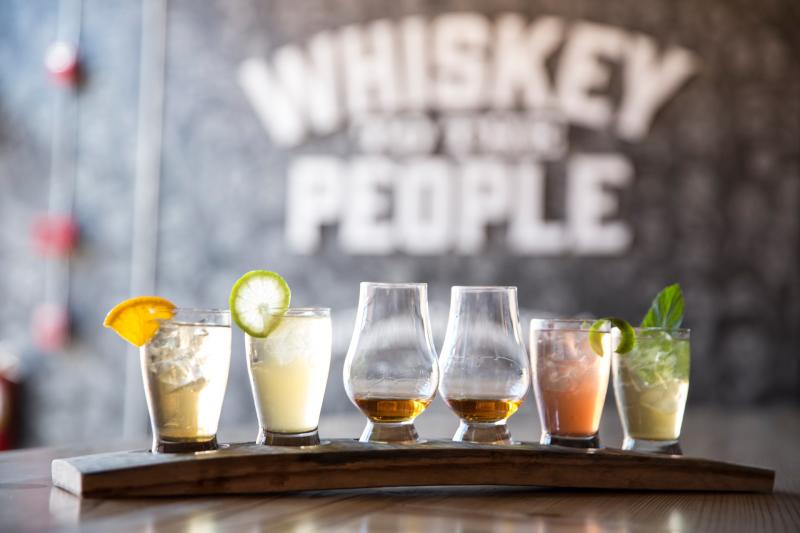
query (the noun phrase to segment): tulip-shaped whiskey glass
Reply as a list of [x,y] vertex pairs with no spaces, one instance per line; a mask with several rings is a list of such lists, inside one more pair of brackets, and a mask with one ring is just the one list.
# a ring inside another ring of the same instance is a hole
[[365,282],[360,285],[359,305],[353,334],[346,358],[343,373],[344,385],[349,398],[369,420],[359,441],[372,442],[413,443],[419,440],[413,421],[430,403],[434,397],[438,386],[438,367],[431,333],[427,297],[427,285],[422,283],[373,283]]
[[516,287],[476,287],[456,286],[451,288],[451,302],[447,330],[439,361],[441,378],[440,391],[444,400],[461,420],[453,441],[506,444],[512,441],[506,422],[518,409],[527,394],[530,383],[529,361],[520,330]]

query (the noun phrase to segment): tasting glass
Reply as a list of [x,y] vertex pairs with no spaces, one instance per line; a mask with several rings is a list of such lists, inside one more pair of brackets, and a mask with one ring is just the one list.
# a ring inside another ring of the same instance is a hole
[[430,325],[427,296],[427,285],[423,283],[381,283],[361,282],[359,304],[353,334],[345,361],[343,373],[344,385],[349,398],[369,420],[360,438],[362,442],[382,442],[405,443],[417,442],[419,438],[413,423],[434,398],[438,384],[438,368]]
[[542,427],[541,444],[585,448],[596,448],[600,446],[598,431],[608,385],[611,356],[611,327],[607,322],[592,332],[602,353],[597,354],[590,344],[590,333],[594,320],[544,319],[534,319],[531,323],[531,352],[534,390]]
[[507,427],[507,419],[515,413],[526,396],[530,383],[529,362],[519,324],[516,287],[480,287],[454,286],[451,290],[451,300],[447,330],[439,361],[441,378],[440,393],[447,404],[460,419],[460,424],[452,440],[486,443],[511,443],[511,436]]
[[629,450],[669,454],[681,454],[679,440],[689,385],[690,359],[690,329],[636,328],[636,344],[632,350],[623,354],[613,353],[612,358],[612,372],[616,401],[624,432],[623,450]]
[[159,330],[151,340],[140,348],[140,361],[153,436],[152,453],[198,452],[218,448],[216,436],[227,383],[230,361],[231,343],[230,314],[228,310],[178,308],[171,319],[161,321]]
[[256,338],[245,333],[245,346],[249,376],[259,423],[258,444],[289,446],[319,445],[318,424],[330,366],[332,343],[332,331],[329,308],[277,308],[267,310],[274,327],[265,338]]

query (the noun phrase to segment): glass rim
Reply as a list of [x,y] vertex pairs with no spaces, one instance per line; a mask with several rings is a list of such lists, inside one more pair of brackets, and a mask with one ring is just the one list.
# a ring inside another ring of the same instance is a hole
[[371,282],[363,281],[359,283],[361,287],[393,288],[414,288],[427,287],[427,282],[400,282],[396,283],[392,282]]
[[[592,331],[592,325],[601,318],[534,318],[530,322],[531,331],[573,331],[588,332]],[[574,324],[578,326],[575,327],[535,327],[546,322],[550,322],[567,326]],[[612,328],[608,322],[602,327],[596,328],[594,331],[605,333],[611,332]],[[585,328],[583,324],[589,324]]]
[[283,313],[283,316],[330,316],[331,308],[327,307],[316,307],[312,306],[294,307],[266,307],[266,313],[273,314]]
[[678,328],[656,327],[638,327],[634,326],[633,328],[635,332],[663,332],[683,334],[690,334],[692,329],[688,328]]
[[231,314],[229,309],[219,308],[206,308],[176,307],[171,318],[159,321],[163,324],[190,325],[201,325],[231,327]]
[[692,331],[691,328],[667,328],[660,326],[648,326],[644,328],[640,326],[633,326],[633,329],[644,331]]
[[455,285],[450,288],[454,291],[456,290],[466,292],[500,292],[517,291],[519,287],[515,286],[483,286],[477,285],[473,286]]

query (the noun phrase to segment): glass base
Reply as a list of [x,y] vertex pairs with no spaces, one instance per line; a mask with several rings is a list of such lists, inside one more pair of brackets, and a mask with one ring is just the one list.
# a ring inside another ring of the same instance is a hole
[[361,442],[385,443],[398,444],[407,444],[421,442],[413,422],[395,423],[377,423],[369,420],[359,440]]
[[547,432],[543,432],[540,440],[540,444],[545,445],[560,446],[574,448],[587,449],[600,448],[599,434],[597,432],[593,435],[582,437],[553,435]]
[[682,455],[682,451],[678,440],[651,440],[637,439],[626,437],[622,446],[622,450],[652,453],[675,455]]
[[317,428],[307,432],[297,433],[286,433],[272,432],[265,429],[261,428],[255,443],[262,445],[279,446],[312,446],[321,444]]
[[493,423],[471,423],[461,420],[458,428],[452,440],[459,442],[468,442],[490,444],[512,444],[511,436],[505,421]]
[[190,453],[220,449],[215,435],[211,440],[203,441],[176,441],[154,438],[151,450],[154,453]]

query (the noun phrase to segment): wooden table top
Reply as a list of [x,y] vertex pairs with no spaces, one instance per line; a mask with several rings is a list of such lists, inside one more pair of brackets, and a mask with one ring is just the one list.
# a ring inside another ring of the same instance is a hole
[[[78,527],[102,531],[184,531],[194,533],[231,530],[308,532],[317,531],[509,532],[528,531],[632,532],[637,531],[800,531],[800,408],[738,412],[694,408],[687,413],[682,444],[687,455],[762,466],[777,470],[775,494],[655,493],[612,491],[533,489],[499,487],[447,488],[443,487],[313,492],[273,496],[126,499],[122,500],[80,499],[50,485],[50,463],[51,459],[126,448],[118,446],[75,446],[0,453],[0,531]],[[325,417],[320,428],[324,436],[345,437],[357,434],[363,421],[357,416]],[[441,411],[422,415],[417,424],[421,434],[432,438],[445,436],[456,424]],[[518,439],[533,440],[539,431],[535,414],[528,412],[512,420],[512,432]],[[621,435],[614,412],[608,411],[600,433],[607,445],[617,446]],[[246,438],[239,432],[219,435],[230,440]]]

